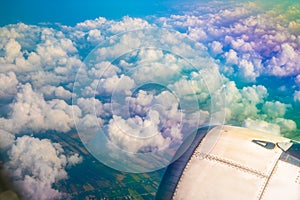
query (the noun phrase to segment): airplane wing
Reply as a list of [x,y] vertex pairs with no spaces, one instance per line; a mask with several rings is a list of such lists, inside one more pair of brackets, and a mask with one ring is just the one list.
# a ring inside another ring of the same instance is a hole
[[156,198],[159,199],[187,199],[216,200],[238,200],[242,199],[265,200],[274,200],[279,199],[300,200],[300,144],[286,138],[245,128],[229,126],[218,126],[207,132],[200,130],[191,146],[182,157],[170,165],[167,169],[159,187]]

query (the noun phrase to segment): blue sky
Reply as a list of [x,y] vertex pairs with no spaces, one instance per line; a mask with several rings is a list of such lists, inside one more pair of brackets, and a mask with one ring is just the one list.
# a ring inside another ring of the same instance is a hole
[[28,24],[36,24],[42,22],[48,22],[53,23],[58,22],[67,25],[73,25],[81,21],[88,19],[93,19],[102,16],[109,19],[121,19],[123,16],[128,15],[134,17],[143,17],[149,15],[170,13],[174,4],[178,1],[162,0],[164,1],[154,0],[132,0],[130,1],[114,0],[105,1],[101,0],[85,0],[87,1],[79,0],[53,0],[49,1],[33,0],[24,1],[22,0],[3,0],[0,9],[0,25],[3,25],[11,23],[22,22]]

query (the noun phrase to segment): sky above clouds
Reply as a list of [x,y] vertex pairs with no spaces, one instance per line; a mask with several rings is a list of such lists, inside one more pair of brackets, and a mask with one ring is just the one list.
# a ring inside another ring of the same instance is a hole
[[[99,128],[105,129],[106,143],[110,149],[112,143],[124,150],[134,154],[170,149],[183,140],[196,126],[223,123],[258,129],[276,135],[281,135],[299,140],[300,134],[300,4],[295,1],[275,2],[258,1],[248,2],[196,1],[192,4],[166,1],[151,3],[147,1],[136,5],[117,2],[114,10],[108,2],[92,8],[86,5],[83,15],[75,15],[81,7],[78,2],[64,2],[57,9],[55,0],[42,7],[38,1],[20,2],[12,9],[12,0],[0,9],[0,51],[0,149],[7,157],[6,168],[13,172],[15,182],[23,188],[32,199],[53,199],[63,195],[59,190],[51,188],[54,182],[68,178],[66,168],[84,162],[84,158],[75,153],[66,152],[60,144],[47,139],[39,139],[40,135],[50,132],[54,134],[67,134],[79,127],[79,131],[89,131],[90,135],[81,138],[86,144]],[[133,30],[157,30],[158,27],[176,31],[166,31],[158,32],[144,31],[128,33]],[[149,82],[158,83],[147,87],[138,87]],[[136,142],[132,136],[145,138]],[[69,14],[60,14],[69,8]],[[132,134],[124,135],[124,130]],[[47,156],[41,156],[42,152],[46,152]],[[193,66],[200,67],[198,72]]]
[[[48,1],[30,0],[25,2],[21,0],[12,0],[14,1],[4,0],[4,6],[0,8],[0,25],[4,25],[11,23],[23,22],[27,24],[48,23],[48,22],[55,23],[59,23],[67,25],[74,25],[79,22],[88,19],[93,19],[102,16],[110,19],[114,19],[118,20],[127,15],[134,17],[142,17],[155,14],[166,14],[174,10],[173,5],[178,1],[164,0],[147,0],[143,1],[135,0],[128,1],[116,0],[107,1],[89,0],[89,3],[78,0],[67,0],[63,1],[56,0]],[[67,14],[63,14],[66,12],[67,10]]]

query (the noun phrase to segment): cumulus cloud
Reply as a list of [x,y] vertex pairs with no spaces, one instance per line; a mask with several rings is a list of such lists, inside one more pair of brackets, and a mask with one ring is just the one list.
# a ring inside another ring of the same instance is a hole
[[147,21],[140,18],[133,18],[126,16],[121,20],[122,21],[117,22],[112,26],[109,28],[109,32],[110,30],[112,34],[114,34],[126,31],[130,31],[138,29],[148,28],[152,26],[147,22]]
[[[74,101],[86,116],[76,121],[79,128],[79,134],[82,134],[87,145],[93,150],[97,148],[92,138],[97,136],[99,131],[106,136],[102,142],[111,150],[108,154],[128,156],[129,161],[135,155],[147,153],[147,155],[159,153],[162,157],[164,150],[171,154],[175,152],[183,140],[195,131],[200,126],[209,124],[212,113],[216,112],[209,109],[209,91],[213,91],[222,86],[219,76],[215,77],[218,72],[218,66],[208,54],[207,50],[200,44],[195,43],[179,33],[161,29],[147,29],[134,32],[127,32],[111,39],[108,46],[105,42],[90,54],[81,69],[74,89],[76,97]],[[96,117],[92,117],[94,104],[87,99],[96,99],[100,104],[103,112]],[[198,99],[202,102],[203,108],[199,109]],[[194,66],[185,59],[190,58]],[[117,166],[112,160],[112,168]],[[183,85],[186,89],[191,88],[187,91],[183,90]],[[88,137],[84,133],[88,132]],[[112,64],[108,62],[113,60]],[[164,158],[165,162],[169,160]]]
[[21,47],[21,46],[18,42],[13,39],[10,39],[7,43],[4,48],[5,50],[5,58],[6,58],[8,62],[14,62],[16,58],[21,56],[21,51],[20,53]]
[[[250,65],[247,71],[252,73],[247,73],[250,77],[249,81],[255,81],[255,77],[266,74],[278,76],[278,77],[295,75],[299,74],[299,68],[297,64],[299,61],[299,42],[297,42],[297,37],[288,30],[287,26],[296,27],[294,22],[290,22],[282,19],[288,16],[295,16],[295,13],[291,14],[286,9],[282,8],[282,12],[271,6],[263,8],[259,2],[253,2],[248,4],[235,4],[225,8],[220,12],[213,11],[209,14],[205,13],[200,9],[192,12],[188,12],[183,15],[176,15],[168,18],[164,17],[158,21],[165,26],[174,28],[187,33],[191,37],[196,40],[204,43],[209,46],[216,40],[225,48],[223,53],[218,50],[218,52],[225,56],[228,63],[232,63],[237,64],[239,59],[241,61],[247,57],[247,62],[253,63],[253,69],[249,69]],[[205,9],[214,4],[210,2],[206,4]],[[231,49],[237,52],[237,56],[233,55]],[[192,21],[189,19],[195,17],[198,19]],[[213,56],[219,55],[212,51]],[[203,4],[198,6],[203,9]],[[222,6],[215,3],[217,7]],[[297,4],[292,5],[297,7]],[[257,65],[259,62],[261,66]],[[245,69],[243,66],[241,69]]]
[[[267,89],[263,86],[261,85],[257,85],[259,86],[254,85],[250,87],[243,87],[242,89],[238,89],[235,83],[235,82],[230,81],[225,84],[225,86],[226,90],[221,91],[219,91],[224,93],[226,102],[225,107],[226,105],[226,118],[228,121],[237,122],[243,122],[245,119],[250,118],[257,118],[259,110],[258,109],[258,104],[259,104],[265,101],[265,99],[268,95]],[[222,99],[218,100],[221,101]]]
[[65,89],[65,88],[61,86],[56,87],[54,86],[48,85],[39,89],[39,91],[43,94],[44,98],[51,99],[61,99],[67,101],[71,99],[72,97],[72,92],[69,92],[71,91]]
[[[2,51],[0,51],[0,79],[1,113],[0,124],[1,129],[0,134],[0,146],[2,153],[8,153],[8,160],[4,165],[10,173],[14,182],[20,186],[24,198],[33,199],[56,199],[61,198],[63,194],[58,190],[53,188],[53,184],[68,177],[65,168],[70,167],[82,162],[82,157],[76,153],[69,155],[65,152],[60,144],[54,143],[47,139],[40,139],[29,136],[24,136],[20,137],[18,134],[27,135],[35,135],[52,130],[60,133],[70,131],[74,126],[73,117],[86,119],[87,112],[81,117],[81,108],[70,105],[73,83],[78,67],[82,65],[77,48],[71,39],[67,38],[63,32],[51,28],[29,25],[18,23],[19,24],[9,25],[0,28],[0,38]],[[98,33],[91,31],[90,36],[90,41],[101,38],[95,38]]]
[[208,38],[207,34],[203,28],[199,28],[195,27],[197,28],[189,28],[189,32],[188,32],[190,37],[195,40],[200,41],[206,41]]
[[78,128],[82,129],[83,129],[83,128],[87,130],[90,129],[95,130],[100,128],[100,126],[102,126],[104,121],[103,120],[102,118],[98,117],[94,114],[85,114],[87,115],[83,115],[85,116],[79,119],[78,123],[80,123],[80,127]]
[[257,79],[256,78],[258,75],[253,64],[252,63],[248,61],[243,59],[243,60],[240,61],[238,67],[239,69],[238,74],[239,72],[239,77],[241,77],[244,79],[242,80],[253,82]]
[[7,74],[3,73],[0,74],[0,97],[3,99],[10,97],[9,98],[13,97],[16,93],[17,91],[17,87],[18,81],[16,76],[14,72],[8,72]]
[[231,64],[238,64],[238,59],[237,52],[232,49],[229,50],[229,51],[225,53],[226,63]]
[[68,166],[73,166],[78,164],[82,162],[83,160],[83,159],[78,153],[74,153],[76,154],[69,156],[71,157],[67,157]]
[[25,198],[34,199],[54,199],[61,198],[63,194],[57,190],[52,188],[52,184],[60,180],[68,178],[65,168],[67,164],[73,165],[79,163],[81,160],[77,153],[69,157],[64,156],[64,151],[59,143],[51,143],[51,141],[47,139],[42,139],[42,140],[28,136],[23,136],[16,139],[9,152],[10,161],[5,165],[7,169],[13,177],[16,184],[22,188],[22,194]]
[[97,116],[104,115],[105,113],[102,102],[97,99],[93,98],[78,98],[77,100],[77,104],[81,110],[84,115],[89,114],[93,114]]
[[87,20],[83,22],[81,22],[77,24],[76,25],[76,29],[83,29],[92,30],[98,28],[100,28],[106,21],[107,23],[107,19],[103,17],[98,17],[100,18],[97,18],[93,20]]
[[265,121],[261,120],[253,120],[249,118],[245,120],[243,124],[244,127],[249,128],[255,130],[266,132],[275,135],[280,135],[280,126],[276,124],[269,123]]
[[96,29],[92,29],[94,30],[90,30],[88,33],[87,41],[91,42],[92,43],[97,44],[104,39],[102,35],[101,34],[100,30]]
[[282,132],[289,132],[295,130],[297,127],[296,123],[292,120],[281,118],[277,118],[273,121],[280,126],[281,133]]
[[130,93],[130,89],[134,88],[135,84],[134,80],[127,76],[122,74],[120,77],[116,76],[117,75],[108,78],[106,79],[100,79],[99,81],[97,90],[98,94],[103,94],[103,92],[106,93],[111,94],[114,92],[119,92]]
[[264,100],[268,95],[267,89],[264,86],[260,85],[256,86],[256,85],[251,86],[253,87],[244,87],[241,91],[242,94],[245,99],[250,102],[256,104],[265,102],[264,101]]
[[[54,74],[64,74],[64,69],[69,69],[68,71],[73,68],[80,65],[79,59],[73,54],[77,52],[77,50],[70,39],[68,39],[60,32],[50,28],[43,28],[35,26],[29,26],[19,23],[21,24],[11,25],[1,29],[7,34],[0,36],[0,40],[6,43],[4,56],[0,60],[2,72],[13,71],[16,73],[40,71],[54,71]],[[13,30],[18,30],[18,35],[15,35]]]
[[222,50],[223,46],[222,43],[221,43],[217,41],[213,41],[211,44],[211,49],[212,53],[216,55],[221,53],[224,51]]
[[[267,98],[267,88],[271,95],[278,88],[267,81],[269,77],[275,78],[274,81],[280,81],[282,77],[295,77],[295,83],[298,88],[299,84],[299,60],[300,56],[299,51],[300,47],[299,39],[292,33],[298,29],[296,21],[288,21],[292,17],[297,18],[295,12],[285,8],[283,4],[278,5],[280,9],[270,6],[262,7],[260,3],[256,2],[246,4],[235,4],[224,8],[221,12],[211,9],[209,14],[205,13],[200,9],[187,12],[183,15],[178,15],[160,18],[159,23],[167,27],[172,27],[182,32],[187,34],[195,40],[205,44],[210,48],[211,54],[219,63],[219,70],[230,80],[235,81],[235,86],[231,83],[226,84],[227,88],[226,99],[227,120],[232,120],[235,125],[237,121],[245,120],[247,116],[255,120],[263,119],[269,123],[277,124],[275,119],[284,117],[287,109],[291,110],[295,109],[291,104],[298,101],[298,95],[297,91],[293,91],[293,86],[286,85],[286,92],[289,91],[295,95],[288,97],[286,103],[272,101],[273,96],[268,97],[269,102],[265,102]],[[258,103],[257,98],[253,91],[246,94],[243,88],[250,87],[254,84],[264,86],[266,92]],[[196,16],[195,24],[189,19]],[[204,4],[207,10],[212,4]],[[281,133],[289,130],[281,127]],[[203,4],[199,4],[199,8],[203,8]],[[298,7],[297,3],[290,7]],[[218,4],[218,7],[223,5]]]
[[149,95],[146,91],[142,90],[140,90],[136,96],[136,98],[132,97],[128,97],[127,100],[129,103],[129,107],[130,111],[132,111],[140,116],[145,116],[147,112],[148,113],[151,106],[151,102],[153,101],[154,95],[150,93]]
[[2,130],[0,130],[0,149],[5,150],[9,149],[14,142],[15,138],[16,137],[12,134],[6,131]]
[[[194,124],[190,118],[189,120],[182,119],[185,118],[184,110],[178,110],[179,105],[176,99],[170,92],[164,91],[159,94],[155,95],[150,92],[140,90],[136,97],[128,97],[130,117],[126,119],[123,113],[119,113],[121,116],[114,115],[109,122],[108,129],[108,134],[111,140],[109,141],[125,150],[134,153],[146,151],[146,150],[151,152],[156,150],[160,151],[170,146],[171,142],[174,144],[182,139],[188,130],[189,126],[194,127],[198,123]],[[196,121],[200,116],[194,115],[195,119]]]
[[295,91],[294,96],[294,101],[298,103],[300,102],[300,91]]
[[19,92],[17,94],[14,102],[10,104],[11,110],[8,119],[4,118],[0,118],[1,123],[5,126],[2,128],[14,133],[18,133],[26,131],[42,132],[48,130],[55,130],[61,132],[66,132],[70,130],[73,126],[73,119],[72,112],[77,113],[74,115],[78,117],[81,115],[80,110],[77,106],[73,107],[69,105],[63,100],[56,99],[49,101],[45,101],[42,95],[34,91],[33,90],[30,84],[27,83],[19,88]]
[[271,74],[278,76],[297,75],[300,71],[299,65],[296,63],[300,63],[299,53],[291,45],[287,43],[283,43],[277,57],[272,57],[268,66],[269,69]]
[[265,113],[270,117],[272,118],[283,117],[285,114],[287,110],[290,106],[290,105],[285,104],[278,101],[272,102],[267,101],[267,102],[264,103],[262,110]]
[[[158,128],[159,120],[159,113],[156,111],[151,111],[148,115],[145,120],[143,120],[137,116],[134,118],[130,118],[127,120],[122,119],[122,118],[117,116],[113,116],[113,118],[109,124],[109,133],[110,141],[114,144],[127,151],[135,153],[149,149],[150,152],[156,150],[154,149],[160,150],[164,147],[168,146],[170,142],[170,138],[164,138],[160,133]],[[128,136],[128,133],[133,134]],[[139,138],[143,138],[142,140]],[[137,139],[134,138],[137,137]]]

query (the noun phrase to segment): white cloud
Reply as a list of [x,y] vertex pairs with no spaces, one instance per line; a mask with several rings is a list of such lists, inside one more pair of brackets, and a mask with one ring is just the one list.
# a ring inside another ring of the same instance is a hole
[[11,132],[16,133],[27,131],[32,130],[30,131],[39,132],[49,130],[55,130],[61,132],[67,132],[74,126],[72,113],[74,110],[74,117],[79,117],[81,114],[79,107],[68,105],[65,101],[56,99],[49,101],[45,101],[42,95],[33,91],[31,85],[28,83],[20,87],[19,91],[16,96],[15,101],[10,105],[12,110],[10,115],[8,119],[0,118],[1,122],[5,124],[3,128]]
[[129,104],[129,110],[136,114],[140,116],[142,116],[146,115],[147,112],[149,112],[151,105],[152,100],[153,102],[153,94],[149,94],[145,91],[144,90],[140,90],[136,96],[136,98],[132,97],[130,97],[126,98],[126,102],[127,100]]
[[7,74],[1,73],[0,74],[0,96],[3,100],[4,99],[8,97],[12,97],[16,94],[17,90],[17,86],[18,82],[17,78],[14,72],[8,72]]
[[300,103],[300,91],[295,91],[294,96],[294,101]]
[[110,141],[126,151],[133,152],[144,151],[144,149],[161,150],[168,147],[170,143],[180,140],[183,136],[182,128],[184,127],[187,131],[187,125],[182,125],[190,121],[182,121],[182,114],[178,108],[178,102],[170,92],[164,91],[157,95],[152,94],[142,90],[140,90],[136,97],[127,98],[129,105],[129,109],[132,110],[131,117],[126,119],[121,116],[114,115],[112,119],[109,121],[108,132],[110,139]]
[[[266,74],[270,75],[274,75],[279,77],[299,74],[299,50],[299,42],[297,42],[297,38],[287,27],[294,27],[296,23],[289,20],[284,20],[285,14],[279,12],[274,7],[262,8],[260,4],[256,2],[250,2],[252,3],[236,4],[229,6],[220,5],[216,3],[209,3],[205,4],[205,10],[212,5],[224,7],[220,12],[214,10],[209,13],[203,13],[203,5],[199,5],[199,9],[191,11],[182,15],[176,15],[168,18],[164,17],[159,20],[159,23],[163,23],[166,27],[171,27],[186,33],[195,40],[209,44],[216,40],[222,44],[226,48],[233,49],[237,52],[241,59],[245,59],[244,56],[248,56],[247,61],[254,63],[254,70],[246,70],[250,73],[244,73],[245,75],[249,74],[252,81],[257,76]],[[228,64],[237,64],[237,58],[230,59],[225,49],[224,54],[227,58]],[[263,67],[259,69],[254,60],[260,59],[265,58],[262,63]],[[188,19],[193,17],[197,18],[193,20]],[[291,15],[289,13],[285,15]]]
[[252,62],[250,62],[244,59],[242,59],[239,63],[238,67],[239,71],[238,70],[239,75],[238,77],[242,80],[252,82],[254,82],[258,76],[258,74]]
[[103,112],[105,112],[103,106],[102,102],[97,99],[93,98],[78,98],[77,100],[77,104],[78,106],[81,110],[84,115],[86,114],[90,114],[98,116],[106,114]]
[[127,31],[131,31],[134,30],[148,28],[152,26],[146,21],[140,18],[133,18],[126,16],[122,18],[122,20],[116,23],[108,29],[114,34],[119,33]]
[[106,93],[111,94],[114,92],[118,93],[123,92],[127,94],[128,94],[132,93],[130,91],[133,87],[134,89],[135,84],[134,80],[127,76],[122,74],[120,77],[119,77],[115,75],[106,79],[100,79],[99,81],[97,90],[98,94],[101,94]]
[[271,59],[268,67],[270,71],[270,73],[276,76],[279,76],[295,75],[299,73],[300,72],[300,68],[298,64],[300,60],[299,52],[295,51],[295,50],[291,45],[287,43],[283,43],[282,45],[281,43],[281,48],[280,52],[278,56]]
[[274,121],[274,123],[278,124],[280,127],[281,132],[287,132],[295,130],[297,127],[296,123],[292,120],[281,118],[276,118]]
[[106,78],[111,77],[115,75],[116,75],[122,71],[119,68],[107,61],[106,62],[102,62],[95,64],[95,66],[91,68],[88,72],[89,77],[96,79],[102,78]]
[[54,86],[47,85],[39,89],[39,91],[43,93],[44,97],[48,98],[49,99],[55,99],[70,100],[72,96],[72,93],[68,90],[61,86],[56,87]]
[[212,53],[216,55],[221,53],[224,51],[222,50],[223,46],[222,43],[221,43],[217,41],[213,41],[211,44],[211,49]]
[[93,114],[85,114],[87,115],[83,115],[85,116],[81,118],[76,121],[78,123],[80,123],[79,127],[76,127],[80,129],[78,130],[96,130],[100,128],[100,126],[102,126],[104,122],[104,120],[103,119],[98,117]]
[[189,37],[190,37],[195,40],[198,41],[203,41],[207,40],[208,37],[207,34],[203,28],[189,28],[189,32],[188,33]]
[[6,131],[0,129],[0,149],[5,150],[11,147],[12,144],[14,143],[15,137],[14,135]]
[[280,135],[280,126],[276,124],[269,123],[265,121],[261,120],[253,120],[249,118],[248,118],[244,121],[243,125],[244,127],[249,128],[255,130],[266,132],[275,135]]
[[42,33],[42,38],[44,38],[41,43],[38,44],[36,50],[37,54],[42,58],[41,61],[42,66],[47,67],[46,69],[63,66],[65,66],[70,58],[67,56],[77,52],[77,50],[70,39],[62,38],[57,38],[55,37],[55,33],[53,33],[53,30],[45,29]]
[[139,38],[144,36],[142,32],[141,35],[138,36],[134,33],[136,32],[128,32],[128,34],[121,35],[118,42],[109,46],[102,48],[98,50],[100,54],[100,55],[104,56],[104,55],[112,59],[116,57],[116,55],[120,56],[125,52],[126,52],[130,49],[136,49],[140,48],[142,42]]
[[195,97],[196,98],[202,103],[206,101],[209,97],[210,96],[209,91],[204,80],[199,77],[199,74],[194,76],[196,77],[190,80],[182,79],[181,79],[176,82],[173,84],[168,86],[178,97],[183,99],[187,101],[193,101]]
[[[22,194],[25,198],[32,199],[43,200],[50,199],[54,199],[62,197],[62,194],[57,190],[52,188],[52,184],[62,179],[67,179],[67,173],[65,170],[65,166],[69,163],[61,147],[58,143],[52,143],[47,139],[42,139],[42,140],[28,136],[24,136],[19,138],[18,138],[11,148],[9,155],[10,160],[5,166],[11,173],[14,178],[15,183],[22,188]],[[77,160],[71,157],[71,163],[76,163]],[[75,157],[79,157],[76,154]]]
[[102,17],[98,17],[100,18],[97,18],[93,20],[87,20],[83,22],[78,23],[75,28],[78,29],[85,29],[89,30],[98,28],[102,26],[105,22],[106,22],[108,21],[104,18]]
[[[234,81],[230,81],[226,83],[226,90],[223,91],[225,96],[226,104],[225,103],[226,109],[226,116],[227,120],[234,122],[242,122],[246,119],[248,118],[252,118],[254,119],[258,117],[258,113],[259,111],[257,107],[258,104],[264,102],[268,94],[267,90],[264,86],[258,85],[259,86],[254,85],[251,87],[245,87],[241,89],[238,89]],[[223,98],[221,94],[219,98]],[[219,100],[222,101],[222,99]]]
[[9,63],[10,61],[10,63],[15,61],[15,59],[21,56],[21,51],[20,53],[21,47],[21,46],[18,42],[13,39],[10,39],[6,45],[4,49],[5,49],[5,58],[6,58]]
[[[6,49],[3,56],[0,60],[1,67],[0,72],[6,72],[13,71],[17,74],[19,82],[25,82],[32,81],[32,84],[39,87],[43,84],[55,81],[56,86],[57,85],[67,80],[73,80],[78,66],[82,64],[77,55],[76,56],[77,50],[72,41],[66,38],[62,32],[49,28],[33,26],[28,26],[20,23],[15,25],[10,25],[2,29],[6,34],[0,36],[0,41],[7,45],[2,47]],[[47,75],[54,76],[54,79],[46,78],[37,78],[38,75],[42,75],[43,70]],[[29,73],[26,75],[18,76],[24,72]],[[14,30],[18,31],[17,35],[13,34]]]
[[217,18],[221,21],[227,23],[225,22],[235,21],[236,19],[240,19],[248,16],[252,14],[253,12],[253,10],[257,9],[256,4],[252,2],[248,2],[250,3],[243,4],[243,6],[237,6],[236,8],[232,8],[226,9],[221,11],[220,16]]
[[92,29],[94,30],[90,30],[88,33],[87,41],[88,41],[92,43],[97,44],[103,40],[105,38],[101,35],[101,31],[98,29]]
[[290,106],[290,105],[285,104],[278,101],[272,102],[268,101],[266,102],[265,102],[262,108],[262,111],[267,114],[270,118],[274,118],[283,117],[285,114],[287,110]]
[[[143,65],[135,70],[133,76],[137,82],[150,82],[148,81],[158,82],[162,84],[166,84],[173,80],[171,79],[180,75],[180,66],[176,64],[172,63],[166,63],[154,62],[146,65]],[[167,68],[166,64],[169,64]]]
[[[162,51],[163,50],[157,49],[142,49],[140,50],[139,50],[138,54],[138,58],[143,62],[148,62],[160,60],[164,55]],[[171,56],[173,56],[172,54]]]
[[68,166],[73,166],[78,164],[82,162],[83,158],[77,153],[74,154],[67,158]]
[[241,91],[242,94],[245,99],[250,102],[256,104],[265,102],[264,101],[264,100],[268,95],[267,89],[264,86],[260,85],[256,86],[256,85],[251,86],[253,87],[244,87]]
[[171,138],[164,138],[162,134],[158,131],[159,119],[159,114],[156,110],[148,113],[147,119],[143,120],[137,116],[134,118],[129,118],[127,121],[118,116],[113,116],[113,118],[109,123],[109,128],[108,128],[110,140],[112,143],[118,146],[122,149],[129,152],[136,153],[139,151],[143,151],[145,147],[146,148],[156,149],[160,150],[167,147],[169,145]]

